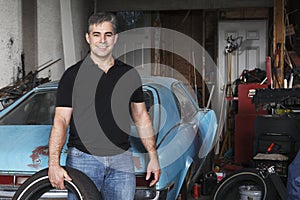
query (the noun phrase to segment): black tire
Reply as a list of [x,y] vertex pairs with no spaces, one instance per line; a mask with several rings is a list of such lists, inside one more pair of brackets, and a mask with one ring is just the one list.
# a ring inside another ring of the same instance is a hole
[[[33,175],[22,184],[18,189],[12,199],[13,200],[36,200],[40,198],[43,194],[53,189],[49,180],[48,175],[48,168],[47,168],[40,171]],[[72,179],[71,183],[70,181],[65,181],[65,185],[68,190],[72,192],[76,195],[78,200],[82,200],[86,199],[93,200],[100,200],[102,199],[94,183],[83,173],[75,169],[68,167],[64,167]]]
[[262,200],[270,199],[267,197],[268,193],[268,185],[266,181],[259,175],[258,174],[256,170],[252,169],[243,169],[245,170],[238,171],[223,179],[217,186],[212,193],[210,200],[236,200],[240,199],[239,191],[239,187],[243,185],[256,185],[260,187],[262,194]]

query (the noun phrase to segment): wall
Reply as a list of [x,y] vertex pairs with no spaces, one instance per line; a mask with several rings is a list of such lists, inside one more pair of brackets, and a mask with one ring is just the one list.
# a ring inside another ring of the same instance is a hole
[[0,68],[0,88],[11,83],[16,80],[18,75],[18,71],[21,67],[22,40],[21,37],[21,18],[20,14],[21,8],[21,0],[9,0],[11,1],[4,0],[0,0],[0,28],[1,26],[0,33]]
[[[38,70],[56,60],[62,59],[38,73],[38,77],[48,77],[52,80],[58,80],[67,67],[64,63],[65,57],[63,47],[67,51],[71,51],[63,42],[62,37],[63,29],[65,35],[74,37],[73,43],[75,55],[72,64],[83,58],[88,53],[88,46],[84,37],[88,17],[94,12],[94,0],[69,0],[70,10],[61,10],[61,2],[66,0],[13,0],[9,1],[5,0],[0,0],[0,49],[0,88],[4,87],[17,81],[17,77],[21,78],[22,76],[27,74],[32,71]],[[67,28],[62,27],[62,14],[68,14],[72,20]],[[22,61],[21,54],[24,56]]]
[[[69,2],[71,10],[61,10],[61,2],[66,0],[37,0],[37,16],[38,38],[37,42],[38,46],[38,66],[50,60],[54,61],[61,58],[61,60],[54,64],[46,70],[41,72],[39,76],[50,76],[51,81],[60,79],[62,74],[70,65],[74,64],[85,56],[88,51],[88,47],[85,41],[84,32],[85,34],[88,16],[93,13],[94,1],[92,0],[70,0]],[[73,39],[67,41],[74,43],[70,45],[64,41],[62,35],[73,38]],[[64,52],[75,52],[75,55],[64,54]],[[61,16],[70,16],[71,21],[64,17]],[[72,56],[71,61],[65,56]],[[65,65],[65,60],[69,61],[67,65]],[[64,24],[62,20],[66,20]]]
[[[41,67],[45,63],[52,60],[53,61],[60,58],[63,59],[63,52],[61,28],[60,13],[60,0],[38,0],[37,3],[37,52],[38,60],[37,66]],[[61,75],[64,70],[64,66],[62,61],[59,61],[39,73],[39,77],[47,77],[49,76],[51,80],[55,80],[59,79]]]
[[75,55],[77,60],[79,60],[83,58],[87,53],[89,49],[89,47],[85,39],[85,34],[87,30],[87,23],[89,16],[93,13],[94,9],[94,1],[92,0],[72,0],[71,3],[73,25],[75,48]]
[[23,69],[24,71],[24,75],[29,73],[31,71],[35,70],[35,68],[37,64],[37,25],[36,27],[37,21],[37,17],[36,0],[22,0],[22,39],[23,47],[24,63]]

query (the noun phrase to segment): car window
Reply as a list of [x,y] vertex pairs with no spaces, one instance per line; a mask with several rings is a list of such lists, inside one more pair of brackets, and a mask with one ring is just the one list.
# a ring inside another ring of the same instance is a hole
[[191,121],[194,116],[197,112],[198,110],[191,98],[189,94],[184,88],[184,86],[180,83],[176,83],[172,85],[172,91],[175,97],[175,101],[177,102],[178,110],[180,111],[181,119],[184,122]]
[[30,96],[24,100],[24,101],[11,111],[9,112],[0,119],[0,124],[3,125],[52,125],[55,110],[56,92],[55,90],[47,90],[49,91],[38,92],[34,93]]

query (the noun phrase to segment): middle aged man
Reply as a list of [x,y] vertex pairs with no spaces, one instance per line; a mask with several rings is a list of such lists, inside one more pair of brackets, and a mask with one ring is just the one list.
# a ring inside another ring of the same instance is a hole
[[[59,83],[54,121],[49,142],[49,169],[48,173],[51,184],[54,188],[64,189],[64,179],[71,180],[71,178],[60,165],[60,152],[66,140],[66,132],[70,125],[70,131],[68,147],[67,165],[82,171],[92,179],[104,199],[117,200],[129,200],[134,198],[135,190],[135,178],[132,152],[130,152],[130,144],[128,140],[128,135],[130,131],[130,113],[132,116],[140,137],[150,157],[147,169],[147,180],[153,172],[154,178],[150,183],[151,187],[159,180],[160,170],[151,120],[147,112],[144,101],[141,80],[138,73],[134,68],[123,63],[113,57],[112,52],[118,38],[116,17],[112,13],[100,12],[92,15],[89,19],[86,40],[90,47],[90,52],[85,59],[67,69]],[[120,117],[116,117],[114,109],[120,106]],[[100,128],[91,123],[96,118]],[[74,195],[70,193],[68,199],[73,199]],[[125,97],[132,90],[130,98]],[[123,111],[126,106],[129,111]],[[122,89],[118,93],[118,86]],[[95,115],[92,114],[95,109]]]

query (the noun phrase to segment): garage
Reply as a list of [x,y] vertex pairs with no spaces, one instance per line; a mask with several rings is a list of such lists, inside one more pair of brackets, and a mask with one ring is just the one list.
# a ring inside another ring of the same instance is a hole
[[[134,67],[142,78],[145,103],[148,113],[151,118],[158,148],[164,147],[164,140],[176,145],[165,149],[160,161],[164,169],[175,168],[175,160],[181,176],[174,176],[172,182],[165,186],[163,182],[156,185],[156,190],[147,190],[148,194],[164,193],[166,199],[207,199],[211,198],[220,199],[217,192],[225,198],[232,199],[234,195],[251,195],[256,192],[243,190],[243,186],[259,187],[261,199],[282,199],[282,194],[287,194],[288,176],[288,168],[296,156],[300,146],[299,112],[300,108],[300,8],[297,0],[229,1],[191,0],[187,1],[173,0],[153,1],[147,0],[141,1],[133,0],[106,2],[99,0],[38,0],[15,0],[8,2],[0,2],[1,35],[0,68],[0,133],[12,133],[10,139],[32,142],[27,157],[26,170],[32,174],[47,167],[48,155],[48,136],[41,140],[34,146],[32,140],[18,139],[17,132],[9,130],[21,130],[20,126],[27,125],[23,132],[37,128],[45,132],[50,133],[54,115],[56,90],[64,72],[79,61],[85,59],[90,52],[89,45],[86,40],[87,20],[91,14],[101,11],[113,12],[119,21],[118,40],[113,52],[114,58]],[[8,176],[8,172],[0,174],[0,188],[16,190],[29,176],[18,182],[13,181],[22,178],[22,170],[3,157],[4,169],[14,168],[13,176]],[[190,129],[195,129],[191,141],[184,140],[189,137],[178,137],[187,146],[181,148],[178,142],[158,135],[165,131],[168,136],[172,131],[189,133]],[[264,187],[265,179],[256,174],[273,167],[277,179],[282,181],[284,189],[272,182]],[[187,160],[173,159],[167,156],[173,153],[179,157],[184,156]],[[187,152],[191,152],[198,157],[189,161]],[[131,147],[142,150],[133,138]],[[248,176],[250,182],[236,181],[233,177],[238,180]],[[174,125],[177,118],[179,126],[167,124],[171,119]],[[32,131],[32,137],[38,138],[38,131]],[[11,146],[1,139],[0,146]],[[172,93],[165,92],[162,88],[168,88]],[[16,158],[22,157],[15,149]],[[278,191],[276,196],[267,196]],[[162,180],[168,176],[163,172]],[[197,125],[197,130],[190,124]],[[63,151],[68,151],[65,145]]]

